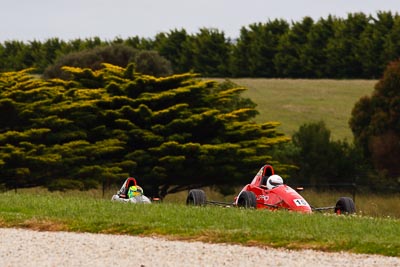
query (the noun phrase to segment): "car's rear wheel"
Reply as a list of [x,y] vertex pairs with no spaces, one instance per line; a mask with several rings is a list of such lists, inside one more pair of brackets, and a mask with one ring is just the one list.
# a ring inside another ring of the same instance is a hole
[[239,196],[238,198],[238,202],[237,202],[239,207],[250,208],[256,208],[256,197],[254,193],[250,191],[242,191]]
[[189,191],[186,202],[187,205],[193,205],[198,206],[205,205],[206,203],[206,195],[204,191],[200,189],[193,189]]
[[354,202],[351,198],[347,197],[341,197],[337,202],[335,208],[335,213],[338,214],[351,214],[356,212],[356,210]]

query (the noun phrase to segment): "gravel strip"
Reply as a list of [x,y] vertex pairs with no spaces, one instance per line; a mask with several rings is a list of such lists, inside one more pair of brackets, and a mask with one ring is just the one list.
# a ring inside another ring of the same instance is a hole
[[188,266],[303,266],[400,266],[400,258],[374,255],[343,253],[331,253],[308,250],[295,251],[283,249],[248,247],[237,245],[213,244],[198,242],[171,241],[160,238],[119,235],[38,231],[9,228],[0,228],[0,266],[4,267],[55,266],[136,266],[150,267],[155,266],[171,266],[175,267]]

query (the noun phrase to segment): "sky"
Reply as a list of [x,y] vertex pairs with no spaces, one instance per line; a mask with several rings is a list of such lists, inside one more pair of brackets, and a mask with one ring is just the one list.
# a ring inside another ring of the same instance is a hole
[[346,18],[349,13],[362,12],[369,15],[376,15],[378,11],[390,11],[394,14],[400,12],[400,0],[251,0],[109,0],[0,0],[0,42],[15,40],[27,42],[36,40],[43,41],[52,38],[57,38],[67,41],[79,38],[83,39],[97,37],[101,39],[110,41],[116,38],[124,38],[138,36],[142,38],[152,38],[162,32],[167,33],[171,31],[184,29],[189,34],[197,34],[201,28],[213,28],[225,33],[225,37],[233,39],[239,37],[241,28],[254,23],[264,23],[276,19],[283,19],[289,22],[297,22],[308,16],[316,21],[329,15]]

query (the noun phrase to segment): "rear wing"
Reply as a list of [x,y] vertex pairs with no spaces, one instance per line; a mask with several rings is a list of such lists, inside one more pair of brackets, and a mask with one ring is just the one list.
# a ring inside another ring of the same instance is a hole
[[136,179],[132,177],[128,177],[130,178],[127,178],[118,192],[118,195],[122,196],[126,196],[126,195],[128,191],[130,186],[136,186],[137,184]]
[[260,169],[256,175],[253,179],[251,183],[252,184],[256,186],[265,185],[266,185],[266,179],[272,175],[274,174],[274,170],[272,166],[267,164],[260,168]]

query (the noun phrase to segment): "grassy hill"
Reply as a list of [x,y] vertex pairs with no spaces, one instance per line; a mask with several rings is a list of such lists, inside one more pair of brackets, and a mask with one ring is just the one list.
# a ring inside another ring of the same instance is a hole
[[325,79],[321,80],[297,79],[254,79],[242,78],[230,80],[249,89],[244,93],[244,97],[248,97],[258,104],[260,115],[256,118],[257,122],[272,121],[278,121],[282,123],[279,129],[289,136],[299,129],[299,126],[305,123],[323,120],[331,131],[331,137],[335,140],[341,140],[346,139],[352,142],[353,136],[348,124],[354,104],[363,96],[367,95],[371,95],[377,80],[329,80]]

